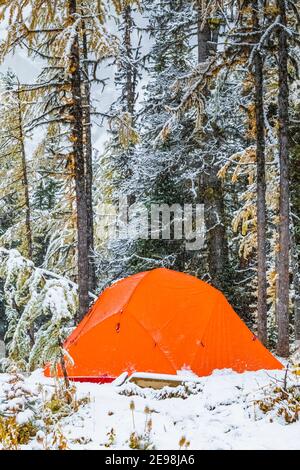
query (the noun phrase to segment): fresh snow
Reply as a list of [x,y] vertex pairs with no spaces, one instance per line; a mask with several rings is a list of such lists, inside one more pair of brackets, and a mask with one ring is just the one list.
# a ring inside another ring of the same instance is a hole
[[[76,383],[78,398],[89,396],[90,402],[80,408],[78,412],[60,421],[60,427],[70,449],[129,449],[129,436],[134,432],[140,435],[145,433],[146,421],[151,415],[152,425],[150,440],[155,449],[179,449],[179,442],[183,436],[191,443],[189,449],[300,449],[300,422],[288,424],[274,413],[263,414],[254,402],[270,392],[270,388],[276,386],[277,381],[284,379],[284,371],[262,371],[239,374],[228,370],[214,371],[212,376],[200,378],[198,383],[191,384],[191,394],[186,398],[166,398],[167,392],[184,392],[183,386],[158,390],[140,388],[132,384],[125,384],[119,387],[109,384]],[[26,378],[23,387],[36,392],[42,386],[49,390],[53,389],[53,380],[44,377],[40,369]],[[0,373],[0,403],[7,388],[8,375]],[[41,431],[36,439],[23,448],[40,449]],[[29,411],[23,410],[18,416],[18,421],[23,422],[30,418]],[[114,436],[111,444],[110,435]],[[122,393],[133,394],[128,396]],[[291,376],[295,382],[295,376]]]
[[129,379],[129,380],[133,378],[160,380],[163,380],[173,382],[183,381],[187,382],[199,382],[199,377],[194,374],[189,372],[190,371],[179,371],[178,370],[177,375],[163,374],[154,373],[136,372],[131,375]]

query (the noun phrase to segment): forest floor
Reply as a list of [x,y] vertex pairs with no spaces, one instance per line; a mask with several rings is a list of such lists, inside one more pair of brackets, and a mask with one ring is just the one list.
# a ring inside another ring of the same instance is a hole
[[[57,424],[58,434],[51,445],[52,435],[39,434],[26,445],[20,447],[37,449],[45,447],[56,448],[59,440],[63,448],[76,449],[125,449],[134,448],[177,449],[181,448],[198,449],[300,449],[300,421],[287,424],[283,416],[278,416],[279,404],[263,413],[256,401],[270,396],[270,391],[283,384],[284,371],[263,371],[238,374],[228,370],[215,371],[211,376],[201,378],[199,385],[186,388],[180,387],[176,389],[166,388],[162,390],[142,389],[132,384],[117,387],[110,384],[101,385],[86,383],[76,383],[76,399],[82,402],[78,409],[67,416],[61,418]],[[55,389],[54,381],[45,378],[40,370],[25,378],[23,388],[41,397]],[[0,373],[0,402],[3,406],[5,393],[7,394],[9,375]],[[298,378],[290,374],[289,381],[297,382]],[[42,420],[42,415],[37,417]]]

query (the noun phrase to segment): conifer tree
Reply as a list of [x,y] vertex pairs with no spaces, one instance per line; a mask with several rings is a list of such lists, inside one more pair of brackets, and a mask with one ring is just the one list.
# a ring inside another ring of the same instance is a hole
[[[192,181],[186,173],[193,173],[193,143],[186,138],[187,129],[192,121],[190,117],[179,123],[174,123],[173,133],[164,132],[164,125],[169,116],[168,107],[176,107],[180,99],[180,92],[174,83],[186,74],[190,68],[192,60],[188,39],[190,22],[193,15],[192,3],[179,0],[175,2],[149,2],[145,5],[149,8],[149,32],[153,39],[150,62],[148,66],[150,75],[149,82],[145,90],[145,98],[138,122],[140,129],[141,144],[137,146],[132,159],[133,163],[132,174],[128,186],[134,188],[136,199],[144,204],[150,212],[151,204],[166,204],[170,207],[177,204],[182,205],[193,201]],[[160,233],[154,233],[149,230],[147,240],[136,240],[132,261],[132,269],[136,271],[159,266],[172,266],[176,269],[184,270],[188,269],[185,250],[184,241],[172,239],[172,229],[170,240],[159,239]],[[171,224],[175,224],[176,212],[170,214]],[[189,169],[188,159],[191,165]]]
[[[208,269],[210,280],[215,287],[224,288],[224,274],[227,270],[228,266],[228,245],[225,224],[225,215],[224,198],[222,184],[217,175],[220,168],[215,160],[213,155],[203,149],[203,162],[201,172],[199,188],[199,196],[202,200],[205,206],[205,211],[208,251]],[[210,2],[203,2],[202,0],[198,2],[198,19],[197,26],[198,32],[197,36],[198,42],[198,67],[202,69],[209,66],[217,50],[219,29],[223,21],[217,6],[214,1],[210,6]],[[204,87],[202,92],[205,99],[203,114],[204,116],[206,112],[205,108],[210,99],[210,94],[209,87]],[[207,139],[204,130],[203,141]],[[203,147],[202,143],[199,148]]]
[[[8,366],[13,363],[23,370],[34,369],[57,357],[60,351],[58,340],[59,335],[64,339],[70,332],[73,326],[78,305],[77,296],[77,286],[68,280],[48,271],[36,268],[32,262],[21,256],[17,250],[7,250],[0,247],[0,278],[4,283],[3,291],[8,325],[5,338],[7,343],[8,355]],[[32,338],[27,332],[33,332]]]
[[[105,2],[88,2],[81,0],[60,0],[53,6],[53,2],[47,1],[42,3],[38,0],[28,0],[19,5],[11,0],[1,8],[3,12],[9,15],[9,25],[8,34],[3,49],[2,56],[21,46],[28,48],[33,57],[38,57],[46,61],[37,84],[30,86],[33,95],[37,101],[37,115],[32,124],[32,129],[38,126],[43,126],[54,122],[63,124],[70,134],[66,138],[66,158],[72,161],[76,203],[77,239],[77,269],[79,292],[79,306],[78,319],[82,318],[89,306],[89,288],[93,283],[93,269],[91,261],[93,242],[92,238],[93,229],[91,181],[92,175],[89,115],[91,115],[90,107],[88,86],[83,84],[88,82],[87,62],[92,67],[94,80],[97,81],[97,67],[103,59],[116,53],[116,41],[107,31],[103,23],[107,13],[107,6]],[[118,14],[122,11],[122,4],[117,0],[113,4]],[[31,12],[28,19],[27,12],[29,8]]]
[[7,75],[2,76],[1,85],[1,97],[0,112],[2,125],[0,132],[0,149],[1,166],[0,179],[1,189],[0,196],[3,213],[0,218],[5,217],[6,208],[12,211],[10,216],[6,214],[11,220],[3,236],[3,242],[9,246],[15,241],[17,246],[18,241],[15,238],[20,239],[22,244],[20,248],[24,255],[31,259],[33,258],[33,241],[32,218],[30,197],[29,164],[26,152],[25,131],[26,121],[28,117],[28,107],[26,103],[26,96],[17,78],[12,72],[8,72]]
[[[96,203],[98,208],[103,204],[113,204],[116,208],[123,199],[129,206],[135,202],[134,188],[127,186],[132,174],[132,163],[135,147],[139,140],[138,130],[136,128],[136,103],[138,95],[137,90],[143,66],[141,51],[141,35],[136,26],[134,17],[137,13],[137,5],[122,1],[122,13],[119,20],[118,29],[120,40],[120,52],[115,62],[115,81],[119,96],[112,105],[108,116],[110,137],[104,153],[101,157],[97,172],[97,177],[101,183],[96,194]],[[133,241],[127,238],[115,239],[106,239],[100,229],[100,236],[96,236],[97,254],[97,271],[100,289],[113,280],[130,274],[130,257],[134,254]],[[96,229],[103,224],[103,214],[99,214],[95,221]]]
[[35,243],[36,263],[48,269],[75,281],[77,277],[76,268],[76,215],[74,195],[74,182],[72,161],[66,158],[64,145],[66,132],[60,122],[48,125],[46,134],[35,150],[33,155],[34,169],[38,183],[32,191],[32,205],[34,212],[34,218],[39,221],[35,226]]

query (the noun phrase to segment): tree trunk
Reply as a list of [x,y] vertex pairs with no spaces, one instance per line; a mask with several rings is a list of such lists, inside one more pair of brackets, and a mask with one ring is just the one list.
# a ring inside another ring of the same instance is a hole
[[[31,260],[33,259],[33,242],[32,238],[31,217],[28,174],[25,149],[23,125],[21,98],[22,89],[18,86],[17,92],[18,114],[19,137],[19,141],[21,152],[22,177],[22,181],[24,190],[25,210],[25,224],[27,247],[27,252],[26,257]],[[32,348],[35,342],[34,333],[34,325],[32,324],[28,330],[28,334],[31,346]]]
[[206,20],[203,25],[203,0],[198,0],[198,63],[200,64],[207,61],[209,56],[209,42],[211,38],[211,31],[209,25]]
[[94,233],[93,200],[93,155],[91,129],[91,108],[90,91],[89,70],[87,61],[88,57],[87,40],[84,21],[82,21],[83,37],[82,42],[82,46],[84,62],[83,72],[84,74],[84,106],[83,110],[84,126],[85,171],[86,177],[86,190],[87,212],[87,216],[88,220],[87,225],[88,246],[89,258],[89,290],[94,291],[96,287],[95,265],[93,260],[94,246]]
[[208,256],[208,265],[211,284],[219,289],[223,289],[224,285],[228,260],[228,246],[224,218],[225,220],[225,213],[223,191],[221,182],[217,175],[219,168],[212,167],[208,170],[210,174],[204,173],[202,180],[202,186],[205,215],[205,220],[207,236]]
[[127,110],[130,115],[134,118],[135,94],[135,83],[136,79],[132,64],[132,44],[131,40],[132,28],[132,14],[130,5],[126,5],[123,14],[125,26],[124,37],[124,42],[126,53],[126,98]]
[[[208,154],[205,158],[205,166],[199,182],[199,189],[203,194],[202,200],[204,204],[207,239],[208,255],[208,266],[211,283],[216,287],[222,289],[224,286],[224,278],[228,261],[228,245],[224,220],[225,219],[224,206],[224,198],[222,184],[217,175],[219,170],[218,166],[209,161]],[[210,28],[207,22],[203,23],[202,1],[199,0],[198,5],[198,62],[200,64],[209,60],[211,32]],[[207,98],[209,95],[209,90],[203,90]],[[217,43],[217,36],[215,40]]]
[[25,224],[26,232],[27,250],[26,257],[32,261],[33,255],[32,229],[31,226],[31,213],[30,204],[29,187],[27,165],[26,158],[24,141],[23,124],[22,114],[21,99],[21,95],[22,91],[18,86],[17,94],[18,108],[19,142],[21,151],[22,177],[23,186],[24,190],[25,210]]
[[300,275],[298,259],[298,253],[297,246],[295,238],[295,229],[293,225],[291,232],[291,258],[293,278],[294,294],[294,318],[295,340],[295,346],[298,352],[300,350]]
[[[289,100],[288,77],[288,53],[287,34],[284,28],[280,28],[278,35],[279,42],[278,61],[279,88],[278,103],[279,131],[279,150],[280,172],[280,190],[279,213],[280,217],[279,224],[279,253],[278,258],[279,262],[278,271],[278,293],[277,304],[278,326],[278,336],[277,351],[278,355],[285,357],[289,357],[289,250],[290,246],[289,225],[289,161],[288,138],[288,104]],[[282,25],[286,26],[286,13],[284,0],[278,0],[278,6]]]
[[[73,118],[73,123],[71,139],[73,143],[74,162],[75,172],[75,183],[77,216],[77,250],[79,306],[77,320],[81,320],[88,310],[89,306],[89,261],[88,238],[88,209],[86,193],[85,164],[85,160],[83,140],[83,102],[81,90],[81,85],[79,39],[77,34],[73,41],[70,56],[70,62],[69,66],[72,97],[72,103],[70,113]],[[76,0],[68,0],[68,12],[71,22],[74,23],[76,10]]]
[[[132,7],[124,2],[123,18],[125,27],[124,30],[124,34],[123,43],[125,51],[125,92],[123,110],[129,114],[131,118],[131,126],[135,127],[135,112],[136,90],[137,71],[133,64],[132,35],[133,20],[132,17]],[[133,151],[132,144],[127,150],[125,157],[126,161],[124,162],[126,170],[126,178],[130,178],[132,175],[132,171],[130,165],[130,160],[132,157]],[[129,206],[135,203],[135,195],[130,192],[127,196],[127,201]]]
[[[266,185],[265,162],[265,138],[264,115],[263,90],[263,60],[259,51],[254,54],[253,63],[254,61],[255,97],[256,133],[256,157],[257,179],[257,280],[258,284],[257,325],[258,337],[263,344],[267,345],[267,292],[266,259]],[[253,31],[259,31],[258,5],[258,1],[252,1],[252,11]]]

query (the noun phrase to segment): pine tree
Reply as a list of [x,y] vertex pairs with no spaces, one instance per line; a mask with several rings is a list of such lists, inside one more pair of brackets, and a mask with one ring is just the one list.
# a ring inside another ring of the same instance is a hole
[[[208,270],[211,283],[219,288],[224,288],[224,274],[227,270],[228,266],[228,245],[225,224],[225,213],[223,189],[221,181],[217,175],[220,168],[214,160],[214,156],[207,152],[203,157],[203,164],[200,177],[199,192],[205,206],[205,214],[207,235],[208,253]],[[212,55],[217,52],[218,35],[222,19],[215,3],[210,6],[208,2],[198,1],[198,67],[205,69],[212,60]],[[205,98],[204,111],[205,116],[205,107],[210,99],[210,92],[209,87],[205,87],[202,92]],[[206,143],[209,145],[209,135]],[[207,139],[204,134],[203,141]]]
[[[17,250],[7,250],[0,247],[0,279],[4,284],[3,291],[8,325],[6,335],[8,354],[8,365],[15,364],[23,370],[33,369],[43,365],[48,361],[56,360],[60,352],[59,337],[64,339],[70,332],[74,324],[74,319],[78,307],[77,292],[77,286],[68,280],[48,271],[35,267],[33,263],[20,255]],[[33,342],[31,337],[27,332],[33,332]]]
[[[164,125],[169,116],[168,107],[176,107],[181,97],[178,87],[172,85],[189,71],[192,59],[188,39],[188,30],[193,12],[192,5],[188,2],[177,1],[173,2],[150,2],[145,5],[149,8],[149,30],[153,40],[153,46],[151,52],[151,60],[148,66],[150,75],[149,82],[145,90],[145,99],[139,118],[138,125],[140,129],[141,144],[136,147],[132,161],[132,174],[128,184],[129,192],[133,187],[136,200],[144,204],[150,212],[152,204],[166,204],[170,207],[176,204],[182,205],[193,200],[193,193],[187,173],[192,173],[193,169],[188,167],[188,159],[193,165],[193,143],[187,139],[187,128],[191,125],[192,119],[188,116],[185,121],[177,122],[173,121],[174,126],[172,132],[164,131]],[[154,233],[149,230],[147,240],[136,240],[131,258],[132,270],[137,271],[159,266],[173,267],[183,271],[188,269],[188,261],[186,257],[184,240],[167,240],[159,239],[159,233]],[[170,213],[170,220],[174,225],[176,214]]]
[[[122,14],[119,21],[118,27],[120,39],[120,53],[115,62],[116,69],[115,78],[116,87],[120,95],[111,107],[109,114],[109,127],[110,139],[107,144],[105,152],[101,157],[97,173],[97,178],[101,183],[96,194],[97,206],[101,208],[101,204],[112,204],[117,207],[120,201],[125,198],[128,205],[134,204],[135,198],[132,189],[127,187],[128,180],[132,175],[132,161],[135,147],[139,141],[139,136],[136,127],[136,110],[137,90],[143,66],[143,59],[141,53],[141,35],[137,28],[134,18],[137,13],[137,8],[125,1],[122,4]],[[129,239],[107,240],[103,238],[103,234],[96,238],[97,252],[97,271],[100,289],[111,281],[130,274],[130,257],[133,253],[133,242]],[[103,222],[101,216],[95,220],[96,228],[101,226]]]
[[[65,147],[66,159],[72,160],[76,203],[77,239],[77,268],[79,292],[79,306],[78,319],[82,318],[89,306],[89,289],[94,283],[93,267],[91,261],[93,242],[93,234],[92,193],[91,189],[92,173],[89,117],[91,113],[89,98],[87,62],[92,68],[95,81],[98,64],[105,58],[116,54],[116,41],[106,30],[103,24],[107,13],[107,5],[103,2],[88,2],[80,0],[61,0],[54,5],[49,1],[41,3],[37,0],[29,0],[20,5],[11,0],[2,9],[4,13],[9,14],[9,26],[7,38],[4,45],[2,56],[19,46],[25,45],[34,57],[39,57],[46,61],[37,84],[30,86],[33,95],[37,101],[37,115],[32,124],[32,129],[37,126],[44,126],[50,123],[62,123],[69,132]],[[112,3],[119,14],[122,10],[122,4],[117,0]],[[32,9],[29,22],[26,8]]]
[[[258,336],[263,343],[267,343],[267,329],[268,295],[273,296],[274,270],[272,263],[272,256],[267,260],[267,212],[266,205],[270,193],[274,188],[274,180],[278,175],[271,170],[266,178],[266,159],[268,165],[274,165],[274,130],[269,121],[269,111],[273,103],[266,99],[265,92],[268,86],[268,80],[265,76],[265,61],[271,68],[272,60],[272,49],[268,42],[269,34],[272,29],[273,13],[267,2],[263,4],[259,2],[245,2],[241,8],[236,25],[229,33],[237,47],[228,47],[226,52],[231,58],[236,68],[243,61],[251,74],[244,76],[245,85],[249,81],[254,88],[253,96],[251,87],[247,92],[251,98],[246,107],[248,117],[249,135],[255,144],[255,153],[253,153],[252,147],[241,154],[240,164],[256,164],[255,186],[253,186],[253,173],[251,168],[245,173],[249,175],[249,186],[248,195],[244,208],[234,222],[236,227],[238,223],[242,222],[242,231],[246,235],[247,231],[249,236],[243,243],[248,256],[256,244],[257,272],[257,278],[255,282],[255,288],[257,292],[257,326]],[[276,209],[276,198],[268,207],[272,210]],[[274,250],[277,243],[272,241],[270,248]],[[236,53],[238,49],[240,56],[237,60]],[[267,288],[267,277],[270,284]],[[274,219],[274,213],[269,217]],[[254,163],[245,163],[250,160]]]
[[8,213],[0,218],[10,217],[11,221],[3,234],[2,240],[9,246],[17,237],[20,241],[24,236],[24,240],[20,248],[24,255],[31,259],[33,258],[33,242],[32,219],[30,197],[29,166],[25,148],[25,129],[28,112],[28,107],[26,104],[26,96],[16,76],[10,72],[2,77],[1,90],[1,101],[0,110],[2,126],[0,132],[0,156],[2,163],[0,177],[1,190],[0,195],[4,211],[11,210],[11,217]]
[[35,259],[37,264],[45,268],[76,281],[76,213],[74,195],[73,165],[71,160],[66,158],[64,145],[66,134],[62,125],[58,123],[53,123],[47,127],[46,134],[35,150],[33,155],[34,169],[38,183],[32,191],[32,207],[34,211],[34,218],[39,221],[35,226]]
[[74,172],[76,199],[77,232],[78,266],[79,304],[78,320],[82,319],[89,307],[89,288],[90,284],[89,279],[90,270],[89,265],[88,222],[88,211],[86,187],[86,174],[84,148],[83,113],[83,101],[82,94],[80,50],[79,39],[76,23],[77,4],[76,0],[68,0],[67,5],[67,20],[72,31],[70,48],[67,59],[70,84],[71,104],[69,110],[71,121],[71,131],[70,140],[74,143],[72,156],[74,164]]

